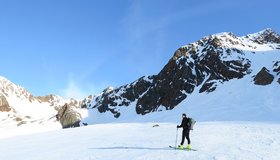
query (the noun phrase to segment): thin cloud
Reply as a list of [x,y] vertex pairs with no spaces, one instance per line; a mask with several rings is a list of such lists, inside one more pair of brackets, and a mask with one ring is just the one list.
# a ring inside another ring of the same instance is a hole
[[79,100],[87,97],[90,93],[89,93],[86,91],[82,90],[80,86],[76,84],[73,80],[69,80],[67,87],[64,89],[62,89],[61,93],[63,97],[68,99],[72,98],[79,99]]
[[85,86],[86,84],[81,85],[81,84],[74,80],[76,79],[72,78],[75,77],[73,73],[69,73],[68,78],[68,82],[66,87],[60,91],[62,97],[67,98],[67,99],[74,98],[78,100],[84,99],[85,98],[91,94],[90,88],[92,87],[87,87]]
[[97,85],[97,84],[88,83],[85,79],[80,83],[72,78],[74,77],[72,73],[70,73],[69,76],[67,86],[59,92],[61,96],[67,99],[74,98],[78,100],[81,100],[89,96],[90,95],[96,95],[102,92],[105,88],[109,86],[108,83],[102,82],[102,83]]

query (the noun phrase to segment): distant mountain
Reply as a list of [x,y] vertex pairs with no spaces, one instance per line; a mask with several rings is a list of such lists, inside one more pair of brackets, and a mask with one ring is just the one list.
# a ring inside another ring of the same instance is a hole
[[[237,92],[231,90],[234,86],[228,88],[232,92],[231,95],[239,94],[239,96],[243,97],[242,104],[235,103],[233,98],[228,102],[228,106],[235,104],[238,108],[239,113],[244,114],[245,109],[249,115],[238,115],[237,120],[280,120],[279,117],[269,116],[275,112],[280,114],[280,100],[278,96],[271,96],[271,94],[279,95],[280,91],[280,36],[271,29],[266,29],[257,33],[246,35],[248,36],[238,37],[230,32],[226,32],[207,36],[196,42],[180,47],[169,61],[157,75],[145,76],[129,84],[114,89],[111,87],[107,89],[87,102],[83,107],[89,109],[89,117],[83,120],[84,123],[99,123],[106,121],[110,122],[118,119],[122,121],[132,121],[139,118],[139,116],[159,112],[156,116],[160,119],[169,120],[172,112],[160,112],[160,111],[176,109],[178,113],[186,111],[196,116],[201,120],[231,120],[235,118],[229,112],[232,108],[218,105],[227,105],[223,100],[229,98],[222,95],[216,90],[223,89],[227,90],[227,84],[231,84],[235,85],[235,81],[239,81],[237,87],[241,84],[246,92],[240,92],[240,88],[235,88]],[[260,94],[264,97],[270,98],[271,107],[277,107],[271,110],[267,107],[266,102],[260,102],[261,107],[259,111],[268,114],[265,118],[250,115],[256,109],[250,106],[246,109],[245,101],[248,106],[252,98],[258,101],[256,94]],[[191,110],[192,106],[196,106],[199,101],[204,101],[209,108],[203,108],[206,106],[199,106]],[[192,100],[194,96],[202,98],[195,102]],[[247,91],[245,87],[252,88],[251,91]],[[211,112],[211,107],[215,112],[217,116]],[[144,116],[153,119],[155,117],[148,116]],[[209,110],[209,114],[204,112]],[[213,96],[218,94],[220,97]],[[226,114],[221,116],[224,111]],[[259,93],[255,93],[256,89]]]
[[32,94],[22,87],[13,83],[4,77],[0,77],[0,123],[0,128],[6,127],[19,126],[25,124],[52,124],[60,122],[56,120],[56,116],[61,108],[67,103],[69,107],[79,107],[81,102],[74,99],[66,100],[59,96],[51,94],[51,95],[35,97]]

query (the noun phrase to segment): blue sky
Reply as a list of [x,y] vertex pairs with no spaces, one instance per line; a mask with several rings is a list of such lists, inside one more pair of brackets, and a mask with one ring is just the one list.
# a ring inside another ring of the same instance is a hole
[[82,98],[90,94],[97,94],[108,86],[117,87],[131,82],[145,75],[157,74],[168,61],[177,48],[197,40],[207,35],[226,31],[230,31],[240,36],[256,32],[269,27],[280,34],[279,8],[280,2],[276,0],[256,0],[252,1],[238,0],[131,0],[22,0],[0,0],[0,75],[24,87],[36,96],[54,93],[66,97]]

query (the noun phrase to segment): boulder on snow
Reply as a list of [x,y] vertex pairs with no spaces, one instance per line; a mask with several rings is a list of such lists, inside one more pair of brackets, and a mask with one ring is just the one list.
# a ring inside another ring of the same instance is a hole
[[0,95],[0,111],[3,112],[9,112],[11,109],[11,107],[10,107],[8,102],[4,96],[2,95]]
[[159,127],[159,124],[154,124],[153,127]]
[[67,128],[78,127],[80,126],[80,122],[82,118],[81,115],[70,106],[67,104],[66,104],[58,110],[58,114],[56,116],[57,120],[59,120],[63,128]]
[[258,74],[254,77],[254,84],[259,85],[266,85],[271,84],[274,78],[274,76],[269,73],[269,70],[264,67],[263,67],[260,72],[256,73]]

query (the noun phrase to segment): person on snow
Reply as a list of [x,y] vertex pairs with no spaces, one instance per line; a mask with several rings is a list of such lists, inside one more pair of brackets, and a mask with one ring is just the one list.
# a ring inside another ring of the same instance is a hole
[[177,128],[183,128],[182,135],[182,139],[180,145],[178,147],[179,149],[183,149],[184,148],[183,146],[185,139],[186,138],[188,142],[188,144],[186,148],[187,149],[191,149],[191,145],[190,145],[191,143],[189,135],[191,127],[191,120],[189,117],[188,119],[185,113],[183,113],[182,116],[182,120],[181,125],[177,125]]

